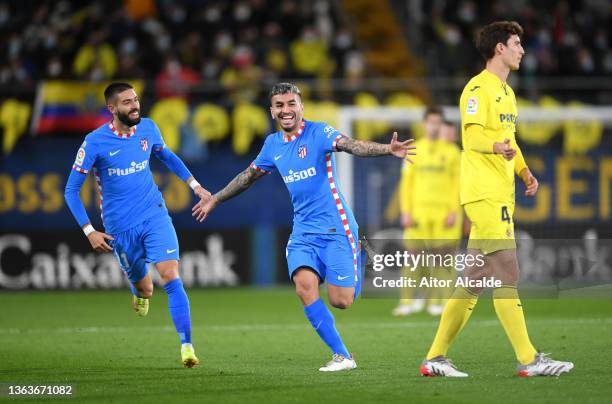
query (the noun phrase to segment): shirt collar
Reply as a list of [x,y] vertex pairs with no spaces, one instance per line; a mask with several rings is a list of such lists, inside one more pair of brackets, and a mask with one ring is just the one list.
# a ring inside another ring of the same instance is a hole
[[290,142],[298,138],[302,133],[304,129],[305,123],[305,122],[306,121],[302,120],[298,131],[290,135],[283,135],[284,141],[285,142]]
[[130,138],[136,132],[137,126],[137,125],[132,126],[129,133],[124,133],[120,132],[114,127],[113,122],[114,121],[110,121],[108,127],[109,125],[110,130],[116,135],[121,138]]

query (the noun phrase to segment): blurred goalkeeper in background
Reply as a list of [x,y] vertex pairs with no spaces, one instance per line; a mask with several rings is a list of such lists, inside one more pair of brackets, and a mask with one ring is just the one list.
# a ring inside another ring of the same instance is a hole
[[[414,159],[414,165],[403,163],[400,184],[400,199],[401,221],[408,250],[413,253],[427,252],[441,254],[454,254],[461,235],[462,208],[459,204],[459,181],[460,151],[456,145],[440,138],[443,128],[443,111],[438,107],[431,106],[425,110],[423,122],[425,129],[425,136],[414,144],[420,152]],[[419,289],[407,287],[401,290],[401,299],[399,305],[391,312],[396,316],[403,316],[422,311],[425,305],[425,299],[414,295]],[[450,267],[438,266],[436,267],[404,268],[403,276],[416,279],[417,284],[422,276],[446,280],[454,278],[454,269]],[[438,316],[442,313],[445,301],[451,293],[450,288],[432,287],[420,290],[427,298],[427,310],[431,315]]]
[[[514,349],[518,364],[517,373],[521,376],[557,376],[574,368],[572,363],[553,360],[535,349],[528,335],[521,302],[517,290],[519,274],[512,216],[515,202],[515,174],[525,183],[527,196],[534,196],[538,188],[538,182],[527,166],[515,138],[517,113],[516,98],[507,81],[510,70],[518,70],[524,52],[520,37],[524,31],[517,22],[502,21],[489,24],[480,31],[477,41],[477,48],[486,61],[486,68],[466,84],[460,99],[460,106],[463,150],[461,162],[460,187],[460,199],[471,224],[468,252],[471,256],[484,255],[484,266],[469,266],[461,276],[468,281],[480,281],[493,277],[503,285],[493,290],[493,301],[496,313]],[[467,373],[458,370],[446,356],[451,344],[469,319],[483,288],[474,283],[465,287],[457,287],[443,312],[435,338],[420,369],[422,376],[467,377]]]

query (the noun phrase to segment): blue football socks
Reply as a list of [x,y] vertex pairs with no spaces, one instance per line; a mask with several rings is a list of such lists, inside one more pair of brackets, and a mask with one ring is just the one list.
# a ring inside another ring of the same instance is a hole
[[333,353],[341,354],[349,359],[350,355],[339,334],[335,326],[334,317],[321,298],[320,298],[308,306],[304,307],[305,314],[309,321],[320,337],[329,347]]
[[191,326],[189,301],[180,278],[177,278],[167,283],[164,287],[168,296],[168,303],[170,314],[174,323],[176,330],[180,337],[181,343],[191,343]]

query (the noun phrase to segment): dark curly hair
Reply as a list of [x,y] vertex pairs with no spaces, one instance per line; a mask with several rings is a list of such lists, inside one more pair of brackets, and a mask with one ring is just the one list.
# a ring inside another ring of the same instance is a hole
[[495,48],[498,43],[506,45],[509,39],[512,35],[517,35],[521,37],[523,33],[523,28],[515,21],[498,21],[490,24],[481,29],[476,40],[476,47],[485,60],[491,59],[495,54]]

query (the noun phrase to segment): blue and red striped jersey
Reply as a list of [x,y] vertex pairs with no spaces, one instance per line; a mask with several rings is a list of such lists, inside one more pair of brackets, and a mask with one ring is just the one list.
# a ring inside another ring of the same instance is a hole
[[253,162],[252,167],[267,173],[277,169],[290,193],[294,211],[293,235],[308,233],[328,233],[346,234],[352,239],[351,231],[356,232],[358,227],[353,214],[341,193],[337,179],[334,154],[336,143],[343,135],[326,123],[303,120],[298,132],[288,137],[281,131],[268,135],[259,154]]
[[165,146],[160,130],[151,119],[143,118],[139,124],[132,127],[130,133],[121,133],[109,122],[88,134],[78,151],[72,170],[87,174],[92,170],[101,196],[102,218],[106,232],[112,234],[120,233],[140,223],[157,214],[167,214],[162,195],[154,181],[149,165],[151,151],[160,152]]

